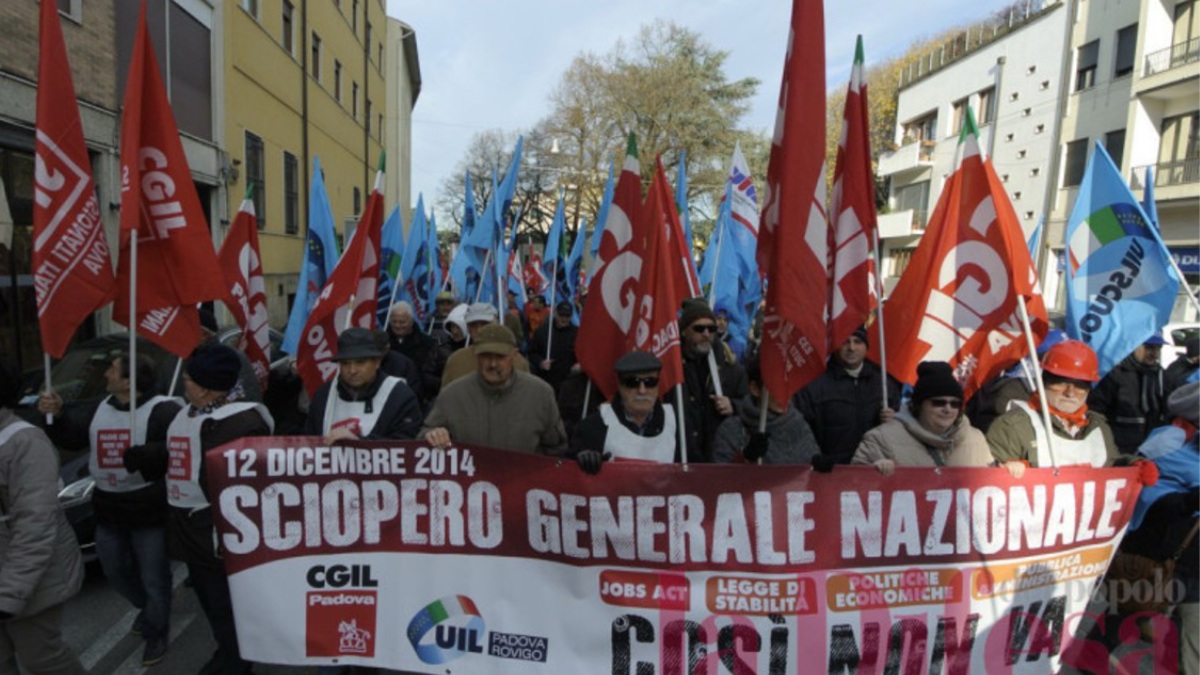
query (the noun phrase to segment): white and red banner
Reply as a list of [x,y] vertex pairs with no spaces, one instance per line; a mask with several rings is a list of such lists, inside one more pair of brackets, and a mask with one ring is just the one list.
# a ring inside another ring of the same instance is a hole
[[268,312],[258,236],[258,227],[253,201],[248,198],[243,201],[226,237],[218,256],[228,288],[228,296],[223,301],[242,331],[237,348],[247,356],[262,391],[267,389],[270,370],[270,352]]
[[[146,23],[143,5],[128,75],[122,113],[120,165],[121,169],[120,252],[114,320],[130,326],[131,308],[137,317],[137,332],[183,358],[189,355],[198,343],[201,333],[196,304],[225,297],[227,290],[164,87]],[[130,307],[132,237],[137,236],[136,308]]]
[[839,467],[827,475],[808,468],[617,463],[590,477],[570,461],[476,447],[432,449],[417,441],[325,447],[313,436],[245,439],[207,453],[206,472],[229,579],[243,656],[252,661],[298,665],[356,664],[427,673],[760,673],[772,675],[885,672],[884,664],[903,664],[903,672],[1037,674],[1056,672],[1062,663],[1108,667],[1108,652],[1076,636],[1091,625],[1084,611],[1121,538],[1140,491],[1137,469],[1033,469],[1018,481],[1001,469],[900,469],[889,478],[868,467]]
[[52,0],[41,2],[35,160],[35,192],[33,220],[33,270],[42,349],[51,356],[61,358],[79,325],[92,313],[112,300],[116,291],[110,252],[104,230],[82,128],[56,3]]

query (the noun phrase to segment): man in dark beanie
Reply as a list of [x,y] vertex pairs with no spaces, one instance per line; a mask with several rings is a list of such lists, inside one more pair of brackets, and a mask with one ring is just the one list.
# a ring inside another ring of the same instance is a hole
[[894,380],[887,378],[888,406],[883,406],[883,389],[884,375],[877,365],[866,360],[869,343],[868,333],[866,327],[858,327],[830,357],[826,371],[794,396],[793,402],[812,429],[821,453],[813,458],[813,466],[825,470],[833,465],[849,463],[864,434],[871,429],[891,419],[900,404],[900,388]]
[[[712,442],[718,426],[735,412],[733,401],[739,401],[749,392],[744,369],[732,359],[731,354],[717,339],[717,325],[714,313],[703,298],[692,298],[683,302],[679,324],[683,359],[684,381],[683,386],[684,400],[683,404],[687,458],[689,462],[712,462]],[[719,396],[713,378],[713,367],[714,363],[721,391]],[[670,398],[674,405],[680,405],[674,392]]]
[[238,674],[250,672],[250,664],[241,658],[235,628],[228,582],[216,540],[205,471],[204,455],[206,451],[243,437],[271,435],[274,421],[263,404],[242,400],[237,386],[241,362],[236,351],[219,343],[197,348],[187,363],[183,379],[187,406],[177,414],[166,433],[170,444],[156,443],[132,447],[125,453],[125,466],[128,471],[140,471],[149,481],[165,475],[169,507],[167,549],[170,556],[185,562],[192,583],[218,646],[215,653],[201,671],[207,673]]

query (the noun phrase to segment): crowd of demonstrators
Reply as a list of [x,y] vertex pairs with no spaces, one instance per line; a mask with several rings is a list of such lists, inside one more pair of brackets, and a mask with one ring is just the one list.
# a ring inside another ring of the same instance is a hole
[[1132,455],[1153,429],[1163,424],[1166,420],[1164,389],[1164,372],[1160,364],[1162,346],[1166,343],[1161,336],[1154,335],[1136,349],[1115,367],[1092,389],[1087,401],[1090,408],[1106,417],[1120,453]]
[[[712,443],[717,427],[726,419],[735,414],[734,401],[740,401],[748,392],[745,370],[731,358],[733,353],[716,341],[717,325],[714,312],[703,299],[697,298],[683,302],[679,326],[684,376],[683,389],[684,426],[687,460],[696,463],[712,461]],[[673,393],[670,400],[677,406],[681,404]],[[717,377],[715,384],[712,365],[714,361]]]
[[748,394],[735,404],[736,414],[725,419],[716,430],[713,445],[713,461],[721,463],[743,462],[769,464],[811,464],[820,450],[811,428],[790,400],[782,401],[768,397],[765,431],[759,431],[764,385],[758,355],[750,355],[744,363],[748,384]]
[[436,396],[442,384],[440,374],[444,364],[441,351],[437,349],[438,343],[416,325],[414,310],[407,301],[399,301],[392,305],[389,312],[388,336],[391,351],[403,356],[412,362],[414,368],[399,372],[385,368],[391,375],[402,376],[422,401],[428,402]]
[[[88,447],[89,471],[96,483],[91,502],[96,521],[95,536],[96,554],[106,577],[115,591],[140,611],[132,628],[145,641],[141,665],[151,666],[166,658],[172,590],[171,575],[165,549],[167,493],[163,480],[148,480],[143,474],[126,470],[123,451],[131,445],[166,442],[168,429],[182,407],[176,399],[152,393],[157,381],[154,363],[148,356],[139,355],[136,362],[137,396],[131,389],[129,355],[121,352],[112,357],[104,374],[108,396],[94,404],[65,410],[61,396],[53,389],[43,392],[35,406],[40,414],[50,416],[45,430],[58,447]],[[134,429],[130,436],[130,400],[136,403]]]
[[546,321],[550,313],[550,309],[547,305],[545,298],[539,294],[533,293],[527,300],[525,307],[525,324],[527,327],[529,335],[533,335]]
[[[452,382],[476,372],[476,361],[474,353],[469,347],[478,340],[478,332],[483,328],[490,325],[497,325],[498,312],[494,306],[484,303],[474,303],[467,308],[464,318],[467,330],[467,338],[463,347],[459,348],[449,355],[444,366],[440,380],[440,385],[443,389]],[[514,357],[514,366],[518,371],[529,373],[530,369],[528,360],[518,352]],[[515,334],[513,340],[516,345]]]
[[570,302],[564,301],[557,304],[552,320],[545,322],[533,335],[529,345],[529,360],[536,365],[536,374],[548,383],[557,393],[566,377],[570,374],[579,370],[575,353],[575,345],[578,329],[572,323],[574,308]]
[[612,459],[637,460],[661,463],[680,462],[679,434],[674,406],[660,402],[658,393],[662,361],[649,352],[631,351],[614,364],[618,385],[618,395],[610,402],[599,405],[598,410],[583,420],[571,438],[570,451],[584,471],[590,474],[598,473],[604,462]]

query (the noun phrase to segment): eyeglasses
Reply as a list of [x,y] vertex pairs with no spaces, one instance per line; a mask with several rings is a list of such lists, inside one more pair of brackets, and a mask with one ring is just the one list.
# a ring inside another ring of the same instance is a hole
[[625,376],[620,379],[620,382],[623,387],[630,389],[636,389],[643,385],[648,389],[653,389],[657,388],[659,381],[659,376],[645,376],[641,377],[635,376]]
[[926,400],[934,407],[943,408],[948,407],[953,409],[957,409],[961,408],[962,403],[961,399],[953,398],[932,398]]
[[713,333],[717,332],[718,328],[715,324],[706,324],[704,325],[693,325],[689,328],[694,331],[700,333]]
[[1047,389],[1054,389],[1061,392],[1065,392],[1068,388],[1072,388],[1078,392],[1086,393],[1090,392],[1092,386],[1089,382],[1077,380],[1059,380],[1054,382],[1050,382],[1045,385]]

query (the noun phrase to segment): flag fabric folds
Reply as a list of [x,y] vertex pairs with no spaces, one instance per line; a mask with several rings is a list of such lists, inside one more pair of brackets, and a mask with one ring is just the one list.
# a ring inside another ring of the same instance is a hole
[[246,356],[253,369],[262,391],[267,390],[270,368],[270,349],[267,301],[258,236],[258,226],[253,202],[247,194],[230,228],[218,256],[229,291],[224,303],[242,332],[237,346]]
[[1066,260],[1066,331],[1069,336],[1089,344],[1097,353],[1102,377],[1167,322],[1179,291],[1180,282],[1156,229],[1129,189],[1117,168],[1102,145],[1096,144],[1065,231]]
[[300,271],[296,295],[291,309],[282,347],[283,352],[296,355],[303,329],[313,305],[336,265],[340,255],[331,208],[324,182],[319,158],[314,158],[314,168],[310,191],[307,233],[303,259]]
[[552,306],[561,301],[566,300],[570,301],[571,289],[568,282],[567,256],[569,252],[566,246],[565,217],[563,198],[560,191],[555,213],[545,246],[542,264],[542,273],[547,282],[544,297],[548,305]]
[[540,295],[545,299],[549,297],[550,283],[550,278],[544,271],[542,256],[535,251],[531,238],[527,242],[528,253],[523,271],[523,280],[527,292],[531,290],[534,295]]
[[767,171],[765,205],[758,237],[757,260],[768,281],[761,351],[761,367],[767,389],[774,399],[785,400],[824,371],[827,353],[826,332],[828,226],[824,206],[826,194],[825,143],[825,67],[823,6],[819,0],[793,0],[791,22],[772,147]]
[[[169,351],[186,358],[199,342],[201,332],[196,304],[225,297],[227,289],[187,162],[148,31],[143,5],[126,84],[122,123],[120,160],[122,181],[120,220],[120,252],[114,320],[132,327],[131,314],[136,316],[136,330]],[[131,306],[129,291],[132,276],[131,239],[137,237],[136,307]]]
[[587,237],[586,219],[582,219],[576,233],[570,253],[567,259],[565,280],[566,286],[566,299],[572,303],[574,309],[573,314],[573,324],[578,326],[580,317],[580,289],[584,287],[585,282],[583,269],[584,249]]
[[417,205],[405,244],[399,274],[401,281],[401,297],[412,305],[415,320],[418,326],[426,326],[432,309],[435,293],[430,293],[431,272],[431,253],[430,249],[428,220],[424,211],[423,196],[419,195]]
[[386,327],[389,321],[390,307],[396,287],[404,247],[403,238],[403,227],[399,205],[396,205],[384,223],[382,228],[380,250],[380,277],[378,293],[377,326]]
[[[474,302],[479,290],[480,284],[485,281],[483,277],[488,249],[480,249],[468,244],[475,228],[477,219],[470,173],[466,172],[465,181],[464,209],[458,249],[450,266],[448,274],[456,296],[465,302]],[[491,226],[490,222],[486,225]]]
[[[56,3],[51,0],[41,0],[35,158],[35,197],[33,207],[33,251],[32,266],[42,350],[61,359],[78,326],[92,313],[112,300],[116,292],[109,251],[83,134]],[[0,200],[5,197],[0,186]]]
[[614,171],[613,162],[610,157],[610,165],[605,188],[589,244],[589,257],[590,263],[588,277],[589,282],[597,266],[597,259],[603,233],[614,194]]
[[[906,270],[888,300],[889,313],[886,340],[889,373],[903,383],[915,383],[917,366],[922,361],[946,361],[952,366],[967,398],[993,377],[1029,353],[1018,308],[1018,296],[1025,298],[1036,342],[1040,342],[1048,330],[1047,316],[1024,235],[1006,192],[991,163],[982,156],[973,114],[968,108],[959,141],[955,169],[947,181],[924,234]],[[872,343],[871,352],[876,358],[880,350]]]

